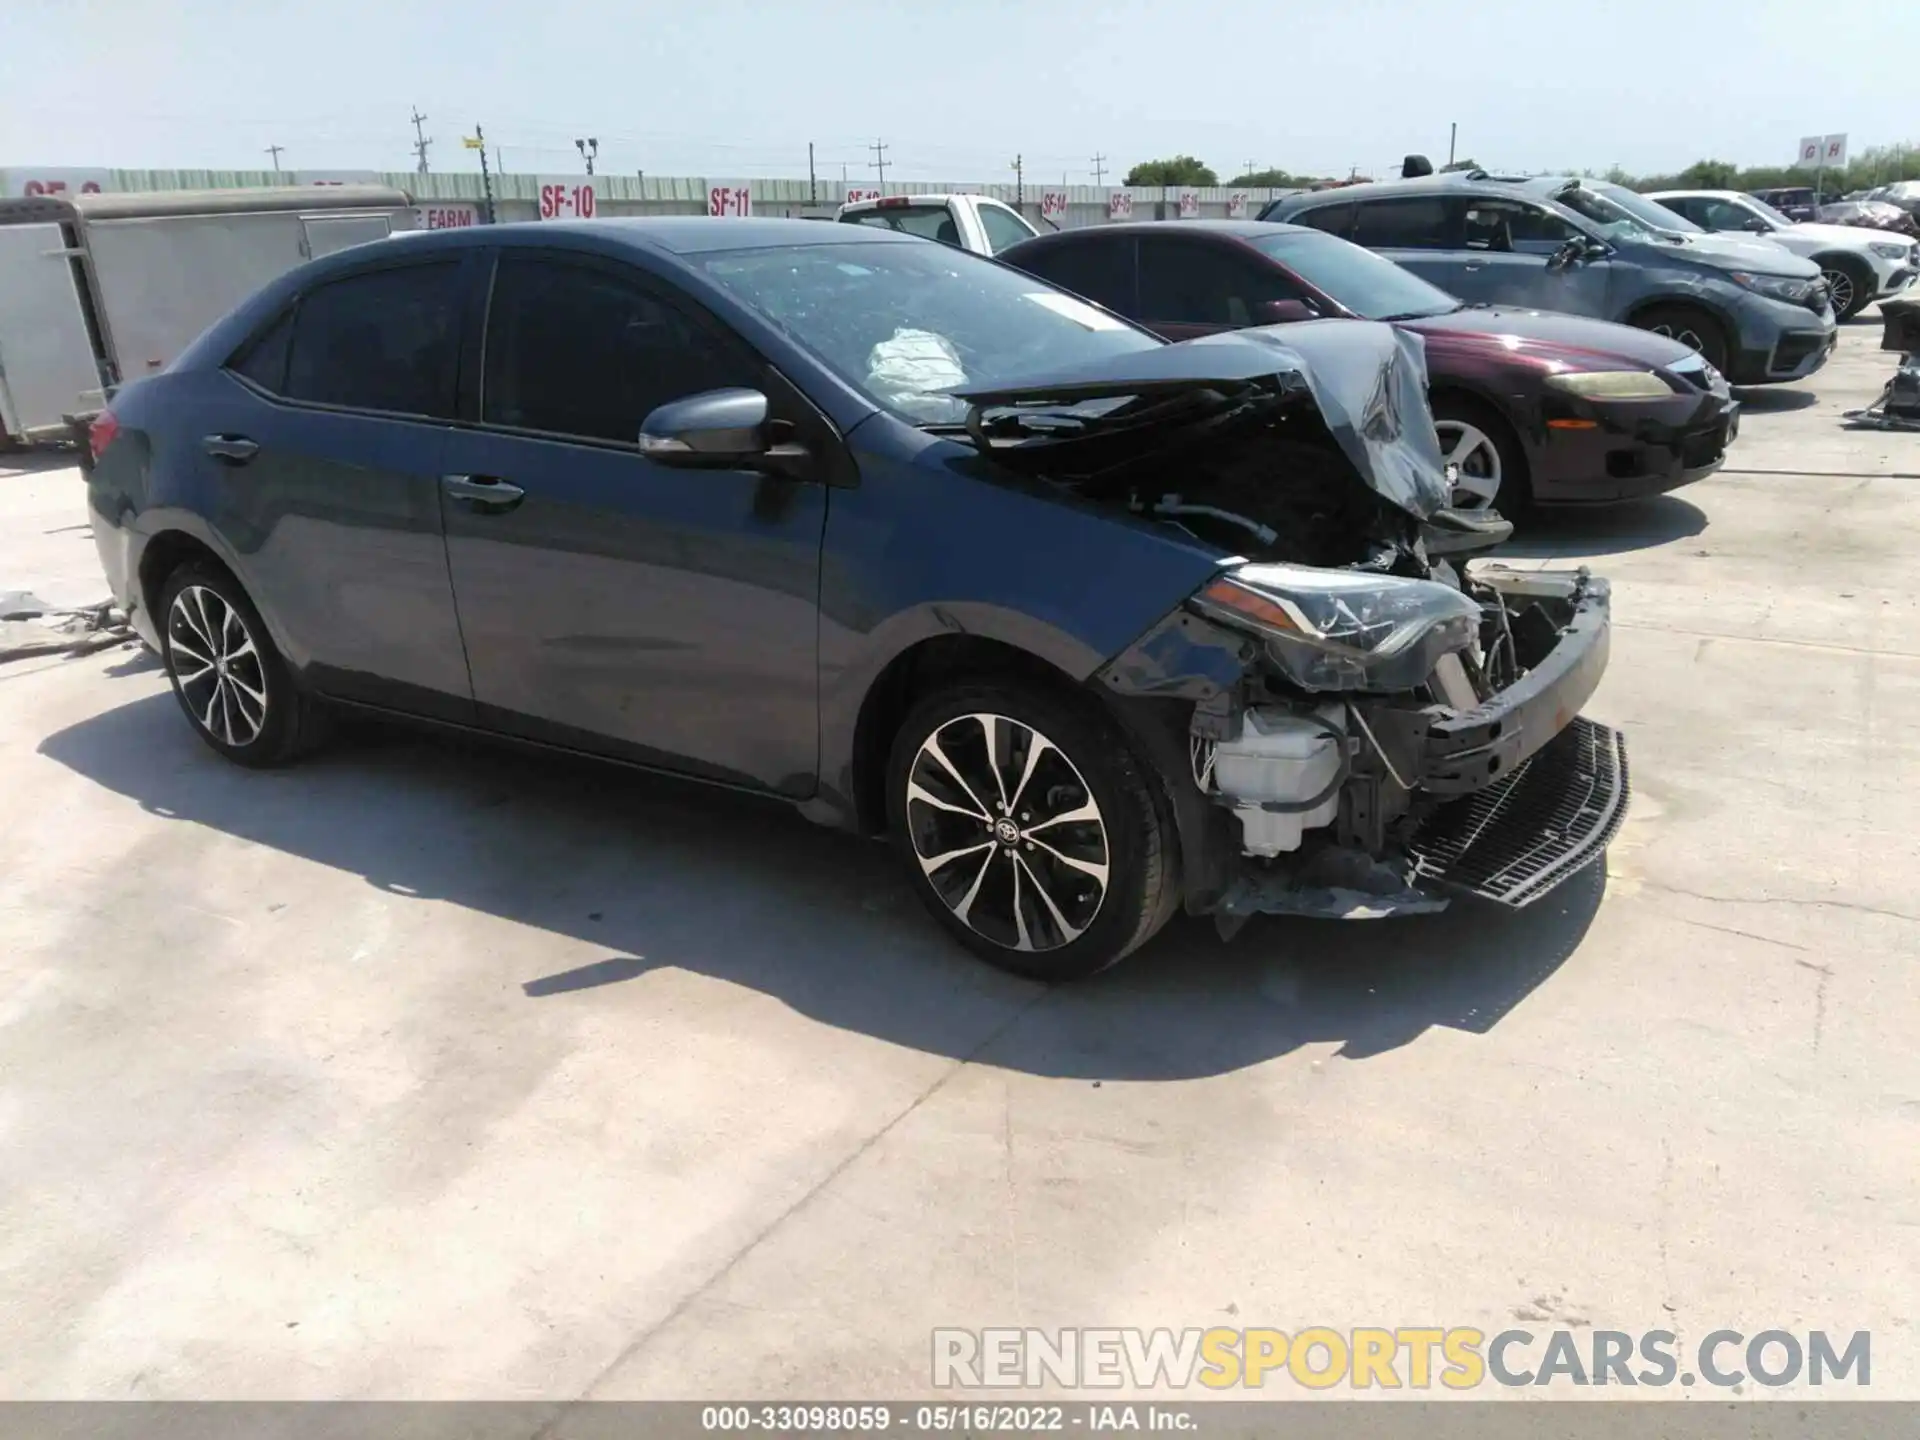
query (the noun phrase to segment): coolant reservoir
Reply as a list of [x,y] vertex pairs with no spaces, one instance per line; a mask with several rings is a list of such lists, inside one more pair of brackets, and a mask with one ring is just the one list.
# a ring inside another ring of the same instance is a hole
[[1305,830],[1330,824],[1339,810],[1337,789],[1310,811],[1269,810],[1268,804],[1298,805],[1330,790],[1340,772],[1345,730],[1345,705],[1328,704],[1313,712],[1340,733],[1338,737],[1302,715],[1274,709],[1246,710],[1239,737],[1216,745],[1213,772],[1214,785],[1242,822],[1245,851],[1258,856],[1271,856],[1299,848]]

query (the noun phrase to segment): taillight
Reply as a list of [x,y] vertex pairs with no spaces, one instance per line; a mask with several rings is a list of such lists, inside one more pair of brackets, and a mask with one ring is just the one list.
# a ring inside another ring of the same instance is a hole
[[892,208],[908,206],[912,201],[912,197],[902,195],[881,198],[877,202],[878,208]]
[[116,437],[120,428],[117,419],[109,409],[100,413],[93,421],[89,430],[89,446],[93,460],[97,461]]

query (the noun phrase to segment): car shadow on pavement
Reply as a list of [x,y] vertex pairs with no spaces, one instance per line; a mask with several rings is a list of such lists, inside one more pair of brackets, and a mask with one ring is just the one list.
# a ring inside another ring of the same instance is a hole
[[39,752],[162,817],[213,830],[349,873],[397,896],[436,899],[584,943],[601,958],[549,973],[555,947],[514,953],[510,941],[475,960],[474,984],[515,986],[532,1005],[591,1005],[606,987],[630,985],[663,968],[696,973],[768,994],[814,1020],[920,1050],[1049,1077],[1160,1081],[1228,1073],[1314,1043],[1337,1043],[1344,1057],[1362,1059],[1411,1043],[1434,1025],[1484,1034],[1554,972],[1579,945],[1603,898],[1603,867],[1595,866],[1524,912],[1463,900],[1438,916],[1371,923],[1262,918],[1224,945],[1208,921],[1181,919],[1115,969],[1082,984],[1047,987],[1000,973],[967,956],[924,912],[887,846],[819,829],[779,804],[583,761],[384,727],[354,731],[329,750],[285,771],[251,772],[224,763],[192,736],[169,694],[158,693],[48,735]]
[[1738,390],[1735,397],[1740,401],[1742,417],[1759,414],[1786,413],[1813,407],[1819,403],[1819,395],[1811,390],[1776,387],[1757,387]]
[[1516,528],[1515,536],[1493,553],[1492,559],[1553,559],[1564,555],[1597,556],[1651,548],[1700,534],[1709,524],[1705,513],[1688,500],[1669,494],[1604,506],[1541,507],[1531,512]]
[[35,474],[75,467],[79,462],[78,452],[71,448],[54,447],[22,450],[0,450],[0,481],[18,475]]

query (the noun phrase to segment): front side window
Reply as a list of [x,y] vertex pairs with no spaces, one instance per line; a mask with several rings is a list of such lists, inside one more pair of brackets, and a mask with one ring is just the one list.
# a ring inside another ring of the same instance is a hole
[[1765,221],[1757,206],[1753,208],[1738,202],[1716,197],[1703,197],[1698,203],[1705,228],[1711,231],[1738,231],[1755,229]]
[[996,254],[1012,245],[1034,237],[1037,233],[1012,211],[997,205],[984,204],[979,207],[978,213],[991,252]]
[[1457,248],[1450,212],[1455,208],[1440,196],[1398,198],[1365,202],[1357,205],[1354,229],[1349,238],[1356,244],[1373,249],[1432,249]]
[[711,389],[761,386],[764,368],[750,352],[672,308],[637,281],[618,274],[540,257],[508,255],[499,262],[489,312],[483,372],[482,419],[487,423],[571,438],[633,444],[648,414],[664,403]]
[[1281,232],[1252,242],[1262,251],[1353,314],[1369,320],[1405,320],[1449,313],[1459,308],[1460,302],[1401,266],[1357,245],[1325,235]]
[[1283,277],[1222,245],[1169,237],[1142,236],[1139,243],[1140,311],[1146,322],[1240,327],[1259,323],[1261,306],[1267,301],[1301,298],[1301,292]]
[[1463,242],[1466,249],[1494,252],[1549,253],[1580,234],[1574,226],[1541,207],[1520,201],[1476,198],[1468,200],[1464,215]]
[[453,418],[459,329],[460,261],[450,261],[365,272],[323,284],[302,297],[293,318],[282,393],[294,400],[405,415]]
[[1163,343],[1123,321],[1017,270],[953,249],[877,239],[871,241],[716,251],[687,257],[709,277],[880,406],[918,423],[947,424],[963,421],[970,407],[950,392],[970,387],[989,387]]

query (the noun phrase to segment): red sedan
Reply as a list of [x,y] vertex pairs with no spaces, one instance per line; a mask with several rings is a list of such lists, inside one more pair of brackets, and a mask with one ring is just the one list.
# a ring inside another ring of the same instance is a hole
[[1738,427],[1738,408],[1725,379],[1688,346],[1652,333],[1586,317],[1468,305],[1369,250],[1309,228],[1254,221],[1106,224],[1044,235],[1011,247],[997,258],[1082,296],[1171,340],[1231,329],[1334,316],[1389,321],[1424,336],[1436,429],[1457,476],[1456,504],[1462,509],[1495,508],[1511,518],[1531,503],[1616,501],[1669,491],[1717,470]]

